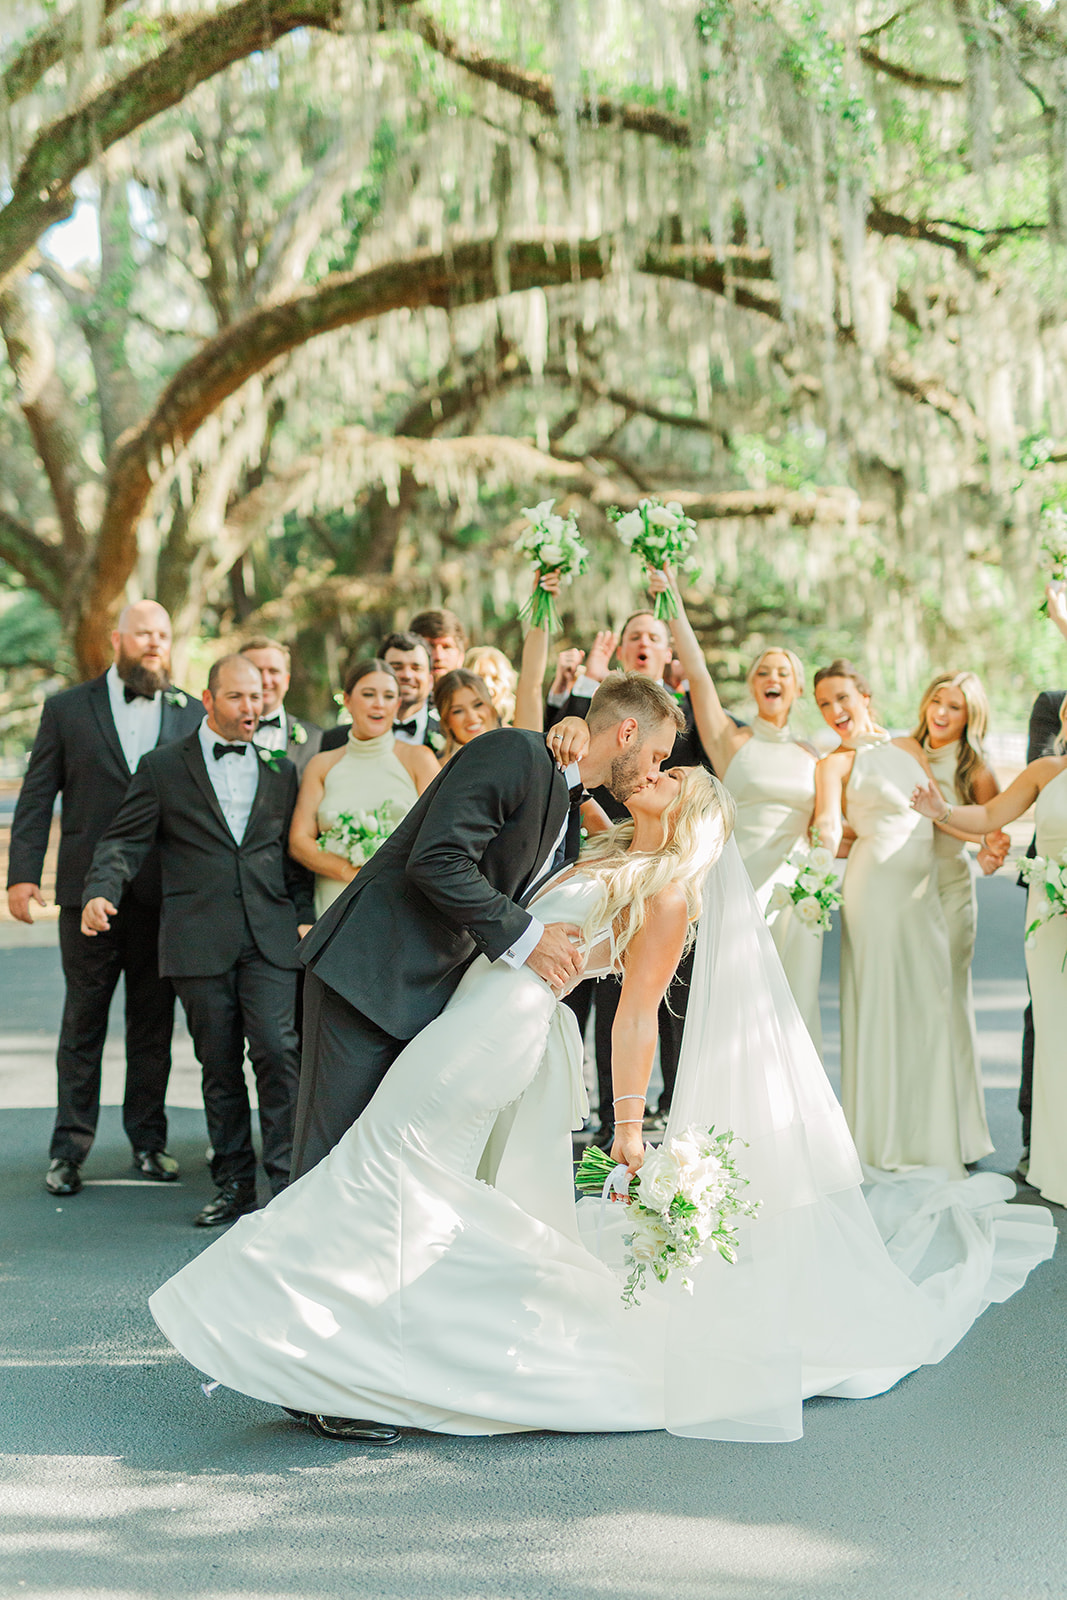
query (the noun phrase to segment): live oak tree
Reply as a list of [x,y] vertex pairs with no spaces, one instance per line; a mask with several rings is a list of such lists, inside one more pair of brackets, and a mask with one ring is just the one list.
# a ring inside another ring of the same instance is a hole
[[[505,547],[526,494],[561,492],[599,529],[597,582],[569,591],[570,619],[579,630],[626,606],[633,572],[608,541],[602,508],[655,490],[685,499],[701,519],[706,567],[696,598],[710,634],[736,651],[784,615],[863,639],[887,680],[907,690],[932,659],[1024,672],[1040,510],[1057,502],[1065,416],[1059,252],[1067,213],[1067,91],[1060,6],[924,1],[904,8],[767,0],[683,8],[626,0],[521,7],[268,0],[176,9],[87,0],[66,13],[25,3],[0,63],[10,197],[0,212],[0,321],[20,416],[3,419],[12,465],[0,487],[0,559],[60,616],[76,673],[99,670],[113,610],[127,592],[158,592],[188,632],[203,616],[307,618],[310,595],[350,633],[403,604],[445,598],[490,633],[513,617],[516,574]],[[100,258],[71,271],[49,254],[47,228],[72,211],[77,192],[99,217]]]

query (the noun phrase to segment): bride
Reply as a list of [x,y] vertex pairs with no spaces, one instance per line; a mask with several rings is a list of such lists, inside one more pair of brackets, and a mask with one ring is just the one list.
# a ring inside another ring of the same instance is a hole
[[[916,1366],[941,1359],[991,1300],[1007,1298],[1054,1246],[1048,1212],[1005,1205],[1015,1186],[992,1173],[954,1184],[936,1169],[877,1182],[867,1205],[856,1151],[793,999],[731,834],[732,800],[705,771],[674,768],[639,789],[627,803],[631,819],[589,841],[577,867],[560,873],[535,900],[538,918],[580,925],[589,976],[622,972],[622,997],[612,1036],[617,1160],[636,1172],[642,1161],[641,1116],[657,1038],[656,1011],[699,915],[694,981],[668,1138],[688,1125],[731,1127],[749,1143],[741,1161],[762,1210],[741,1228],[741,1261],[733,1268],[714,1255],[694,1270],[691,1296],[674,1283],[653,1286],[636,1309],[621,1303],[623,1208],[574,1201],[570,1130],[583,1122],[582,1047],[572,1013],[536,974],[476,957],[445,1010],[396,1059],[364,1114],[322,1162],[259,1212],[246,1217],[154,1294],[149,1305],[162,1331],[189,1361],[215,1381],[299,1415],[330,1436],[393,1439],[398,1425],[467,1436],[537,1429],[584,1431],[655,1430],[734,1441],[799,1438],[803,1397],[818,1393],[857,1397],[883,1392]],[[379,1425],[346,1435],[341,1418],[373,1417]]]

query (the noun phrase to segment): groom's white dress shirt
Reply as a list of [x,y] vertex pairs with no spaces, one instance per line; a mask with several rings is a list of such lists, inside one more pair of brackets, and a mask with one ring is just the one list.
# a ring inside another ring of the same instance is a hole
[[[544,931],[544,925],[533,915],[525,931],[499,959],[516,968],[522,966],[540,941]],[[547,878],[557,851],[565,838],[570,816],[569,807],[562,825],[545,858],[527,884],[523,891],[524,895],[528,894]],[[572,763],[563,771],[569,792],[582,781],[577,763]]]

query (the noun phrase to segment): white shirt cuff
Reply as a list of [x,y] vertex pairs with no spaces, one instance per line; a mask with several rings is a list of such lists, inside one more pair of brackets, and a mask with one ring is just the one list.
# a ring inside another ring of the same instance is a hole
[[560,693],[549,692],[547,696],[547,703],[553,707],[558,708],[564,705],[569,697],[570,691]]
[[591,698],[601,685],[583,672],[577,679],[571,692],[575,697],[584,698]]
[[499,959],[516,969],[524,965],[528,957],[537,946],[544,932],[544,925],[537,919],[531,916],[528,927],[509,949],[503,953]]

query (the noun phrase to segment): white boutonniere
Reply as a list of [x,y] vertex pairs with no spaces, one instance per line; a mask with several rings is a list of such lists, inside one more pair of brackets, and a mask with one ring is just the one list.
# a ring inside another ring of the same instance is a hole
[[182,691],[174,687],[170,687],[163,692],[164,701],[169,705],[180,709],[184,708],[188,703],[188,696]]
[[282,763],[286,758],[284,751],[269,749],[259,745],[254,746],[261,761],[273,771],[278,773]]
[[290,728],[290,732],[289,736],[292,742],[298,746],[302,746],[307,742],[308,736],[307,731],[304,726],[297,722],[293,722]]
[[438,732],[431,730],[428,734],[428,741],[430,746],[437,755],[442,754],[446,746],[446,740],[444,736]]

